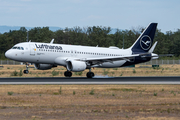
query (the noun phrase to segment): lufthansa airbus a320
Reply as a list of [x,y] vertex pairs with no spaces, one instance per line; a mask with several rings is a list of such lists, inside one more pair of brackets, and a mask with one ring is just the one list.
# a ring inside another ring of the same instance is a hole
[[[130,48],[126,49],[119,49],[118,47],[110,46],[109,48],[74,45],[57,44],[53,44],[54,38],[50,43],[28,42],[19,43],[15,45],[5,53],[5,56],[10,59],[17,61],[28,63],[34,63],[35,68],[41,70],[45,70],[53,68],[53,67],[62,66],[66,67],[67,71],[64,72],[64,76],[68,77],[72,77],[72,72],[76,72],[83,71],[86,69],[89,69],[89,73],[88,71],[86,75],[88,79],[94,77],[94,73],[90,69],[94,67],[103,68],[113,68],[127,66],[140,63],[146,62],[151,60],[152,59],[157,59],[158,55],[153,53],[155,47],[157,43],[157,40],[152,46],[157,26],[157,23],[150,23],[146,29],[143,32],[137,39],[133,45]],[[24,70],[24,73],[27,74],[29,73],[28,68],[28,64],[26,64],[26,70]]]

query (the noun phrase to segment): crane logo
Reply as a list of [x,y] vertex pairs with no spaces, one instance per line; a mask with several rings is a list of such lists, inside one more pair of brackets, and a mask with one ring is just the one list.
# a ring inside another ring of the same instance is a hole
[[141,38],[140,43],[140,45],[143,50],[149,50],[149,49],[151,46],[152,42],[151,38],[147,35],[145,35]]

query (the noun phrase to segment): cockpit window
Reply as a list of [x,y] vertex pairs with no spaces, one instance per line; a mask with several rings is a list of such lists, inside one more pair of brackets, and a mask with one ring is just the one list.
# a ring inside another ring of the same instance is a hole
[[12,47],[12,49],[24,50],[24,48],[22,47],[21,47],[16,46]]
[[17,49],[17,47],[12,47],[12,49]]

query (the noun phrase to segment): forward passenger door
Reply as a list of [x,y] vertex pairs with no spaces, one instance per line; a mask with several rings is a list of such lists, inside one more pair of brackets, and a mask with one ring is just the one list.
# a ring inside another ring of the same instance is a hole
[[35,44],[33,44],[28,45],[30,46],[30,54],[31,56],[35,56],[35,53],[36,49],[34,45]]

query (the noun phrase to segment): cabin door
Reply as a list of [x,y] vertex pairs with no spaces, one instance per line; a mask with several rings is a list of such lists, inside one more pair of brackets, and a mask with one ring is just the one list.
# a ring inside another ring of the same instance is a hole
[[35,46],[32,44],[30,44],[30,55],[35,56],[35,52],[36,50]]

